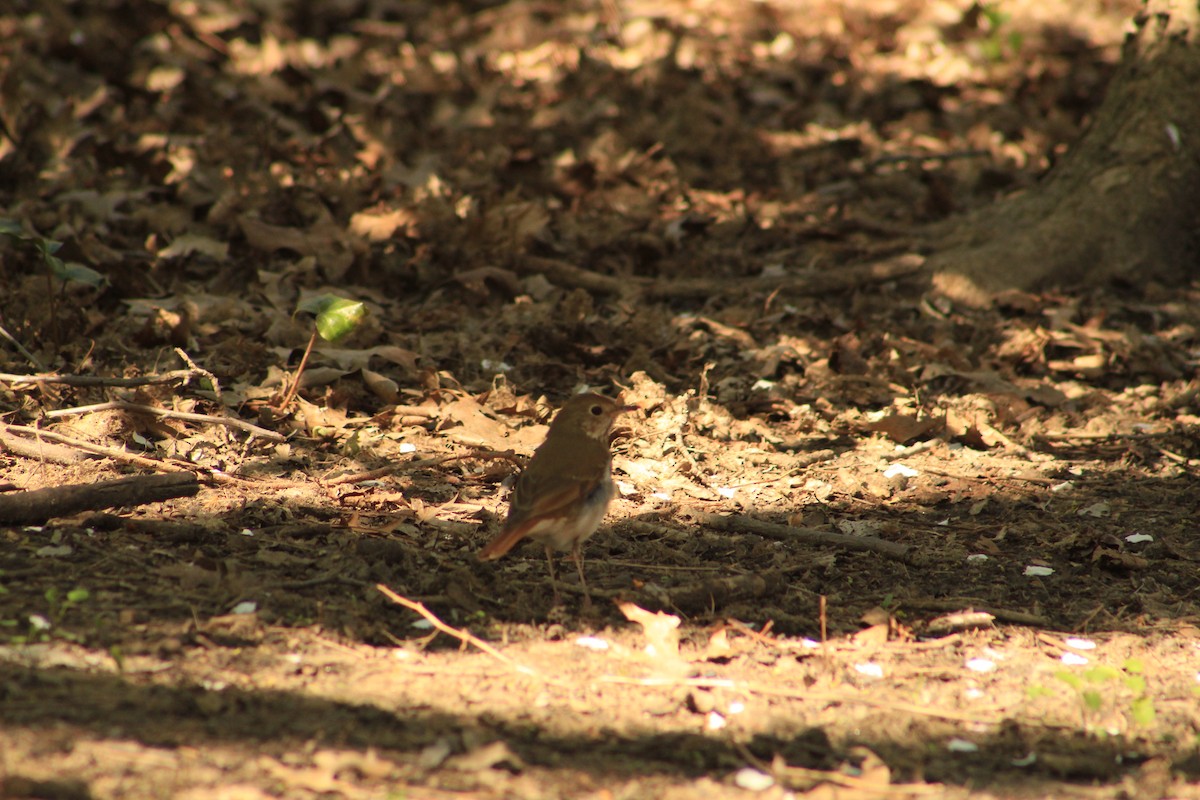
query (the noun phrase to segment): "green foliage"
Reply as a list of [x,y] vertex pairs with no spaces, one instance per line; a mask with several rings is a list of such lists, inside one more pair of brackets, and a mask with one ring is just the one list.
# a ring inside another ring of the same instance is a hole
[[45,591],[43,596],[47,604],[47,614],[33,613],[24,616],[24,628],[21,633],[22,621],[18,619],[0,619],[0,631],[9,634],[8,640],[15,644],[22,644],[48,641],[53,636],[70,641],[78,641],[80,637],[59,627],[66,614],[73,608],[79,606],[90,599],[90,591],[79,586],[63,594],[54,586]]
[[1000,2],[981,5],[980,10],[982,26],[986,33],[979,43],[984,57],[990,62],[996,63],[1016,56],[1020,51],[1023,44],[1023,35],[1015,30],[1008,30],[1012,15],[1000,9]]
[[[1053,676],[1077,692],[1084,715],[1084,723],[1088,726],[1088,715],[1099,715],[1106,705],[1114,709],[1121,709],[1124,703],[1129,703],[1122,710],[1135,725],[1148,725],[1154,721],[1156,714],[1152,698],[1147,694],[1147,683],[1142,662],[1137,659],[1127,659],[1120,668],[1104,664],[1096,665],[1078,673],[1065,670],[1056,671]],[[1026,692],[1033,698],[1033,686]]]
[[305,299],[298,304],[298,310],[314,314],[316,318],[316,328],[320,336],[327,341],[335,343],[356,329],[366,317],[366,306],[361,302],[326,294]]
[[65,262],[56,255],[63,243],[36,235],[26,234],[17,221],[0,217],[0,235],[6,235],[17,240],[30,243],[47,269],[50,275],[65,284],[76,283],[98,288],[107,283],[107,277],[84,265],[74,262]]

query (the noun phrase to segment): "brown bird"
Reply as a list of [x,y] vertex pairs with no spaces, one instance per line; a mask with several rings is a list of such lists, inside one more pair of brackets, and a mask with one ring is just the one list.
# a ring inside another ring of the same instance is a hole
[[504,555],[523,539],[531,538],[544,544],[556,600],[558,593],[553,554],[555,549],[572,551],[586,597],[588,589],[584,575],[581,546],[600,524],[615,493],[615,487],[611,475],[610,430],[617,415],[637,409],[597,394],[580,394],[569,399],[552,422],[546,438],[519,477],[512,491],[508,516],[501,531],[479,554],[480,560],[494,560]]

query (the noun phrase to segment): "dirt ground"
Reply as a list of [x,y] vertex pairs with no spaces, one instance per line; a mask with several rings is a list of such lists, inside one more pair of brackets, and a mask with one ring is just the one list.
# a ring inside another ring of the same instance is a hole
[[[1041,294],[1006,292],[987,308],[962,308],[933,293],[919,265],[937,224],[1035,183],[1075,142],[1102,96],[1136,3],[779,3],[83,2],[0,9],[0,502],[28,491],[176,471],[200,476],[194,495],[51,514],[0,526],[0,797],[74,798],[1200,798],[1200,543],[1197,539],[1200,286],[1123,285]],[[507,487],[565,397],[587,386],[639,406],[619,421],[612,446],[619,497],[585,551],[590,603],[566,563],[558,605],[537,545],[485,564],[474,557],[503,519]],[[314,328],[311,301],[329,293],[365,303],[366,315],[346,338],[304,354]]]

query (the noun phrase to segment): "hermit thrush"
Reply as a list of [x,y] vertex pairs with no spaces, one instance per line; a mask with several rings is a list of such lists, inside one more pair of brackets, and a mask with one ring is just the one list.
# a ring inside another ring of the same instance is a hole
[[494,560],[504,555],[523,539],[531,538],[544,544],[556,599],[558,595],[553,550],[572,550],[583,589],[587,593],[581,545],[598,527],[615,493],[611,472],[609,435],[613,421],[619,414],[636,408],[596,394],[581,394],[569,399],[552,422],[546,438],[519,477],[511,494],[509,512],[502,530],[479,554],[480,560]]

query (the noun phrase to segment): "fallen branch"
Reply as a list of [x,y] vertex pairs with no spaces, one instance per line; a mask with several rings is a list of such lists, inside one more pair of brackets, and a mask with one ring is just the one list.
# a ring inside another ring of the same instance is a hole
[[701,512],[689,512],[690,516],[706,526],[718,530],[733,532],[747,532],[776,540],[838,547],[843,549],[876,553],[913,565],[918,565],[924,562],[910,547],[868,536],[856,536],[771,523],[741,515],[724,515]]
[[908,253],[878,262],[816,273],[772,275],[758,277],[706,278],[654,280],[636,276],[611,276],[591,271],[559,259],[526,256],[516,265],[524,272],[541,274],[551,283],[572,288],[582,288],[590,292],[621,295],[631,293],[654,299],[706,298],[733,293],[782,291],[800,295],[817,295],[843,291],[902,278],[920,272],[924,263],[924,256]]
[[199,486],[196,476],[189,473],[138,476],[96,483],[47,488],[25,492],[0,494],[0,524],[17,525],[40,524],[53,518],[67,516],[83,511],[138,505],[197,494]]
[[91,413],[107,410],[120,410],[151,415],[161,418],[203,424],[214,424],[237,429],[270,441],[279,442],[286,441],[286,437],[274,431],[269,430],[237,418],[213,416],[153,407],[148,405],[117,400],[92,405],[53,410],[45,413],[45,417],[52,418]]

